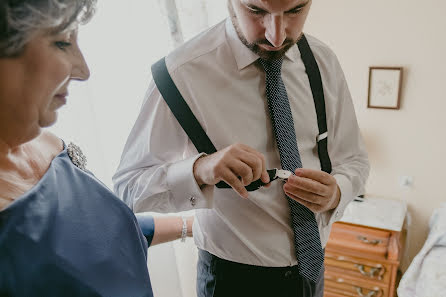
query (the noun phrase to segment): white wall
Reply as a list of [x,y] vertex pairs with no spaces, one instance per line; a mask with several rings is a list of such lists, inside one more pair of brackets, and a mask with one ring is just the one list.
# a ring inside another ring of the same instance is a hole
[[[337,55],[344,69],[354,101],[358,119],[369,153],[371,164],[371,173],[366,189],[366,194],[380,197],[407,200],[413,220],[410,228],[411,238],[409,249],[409,259],[412,259],[421,247],[427,235],[429,218],[433,210],[446,200],[446,193],[443,186],[446,178],[445,167],[446,138],[444,130],[446,126],[446,97],[444,89],[446,81],[446,2],[438,0],[415,1],[381,0],[369,1],[347,0],[314,0],[306,26],[306,32],[315,36],[330,45]],[[383,66],[404,66],[402,93],[402,102],[400,110],[367,109],[368,66]],[[403,175],[413,176],[414,182],[412,187],[404,188],[399,185],[399,178]]]

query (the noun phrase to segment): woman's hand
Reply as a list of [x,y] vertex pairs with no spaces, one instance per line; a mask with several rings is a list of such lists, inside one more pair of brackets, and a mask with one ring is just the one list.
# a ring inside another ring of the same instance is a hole
[[186,218],[187,230],[187,237],[193,237],[193,233],[192,228],[194,220],[194,216],[187,216],[189,217],[184,217]]
[[[171,241],[179,239],[182,237],[183,221],[183,217],[179,216],[154,216],[154,232],[153,239],[151,245],[154,245]],[[192,227],[194,220],[194,216],[185,217],[187,229],[186,237],[193,237],[192,231]]]

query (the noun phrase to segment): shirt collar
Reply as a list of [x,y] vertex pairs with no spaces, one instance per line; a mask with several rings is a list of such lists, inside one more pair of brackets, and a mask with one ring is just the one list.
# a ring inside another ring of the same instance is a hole
[[[225,24],[226,30],[226,37],[228,42],[236,61],[239,70],[243,69],[256,61],[260,57],[253,52],[243,44],[238,35],[234,27],[230,18],[228,17]],[[285,57],[293,62],[297,61],[300,57],[300,53],[298,49],[297,45],[295,45],[285,53]]]

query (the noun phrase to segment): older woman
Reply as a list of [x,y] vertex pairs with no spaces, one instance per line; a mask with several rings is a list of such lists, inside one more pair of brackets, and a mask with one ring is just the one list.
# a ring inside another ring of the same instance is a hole
[[89,70],[77,45],[77,24],[90,20],[96,0],[1,0],[0,5],[0,296],[153,296],[146,263],[147,245],[153,244],[191,235],[191,220],[186,224],[180,217],[154,219],[150,216],[139,216],[137,220],[129,208],[117,198],[84,167],[83,156],[75,145],[67,145],[58,138],[41,129],[54,123],[57,118],[57,110],[67,102],[68,86],[71,80],[86,80],[89,76]]

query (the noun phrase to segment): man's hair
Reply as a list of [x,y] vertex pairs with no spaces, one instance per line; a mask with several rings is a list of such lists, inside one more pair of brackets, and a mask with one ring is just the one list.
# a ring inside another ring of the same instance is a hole
[[94,12],[97,0],[0,0],[0,57],[7,57],[19,55],[36,32],[48,30],[47,31],[56,33],[71,29],[81,23],[85,23],[89,21]]

